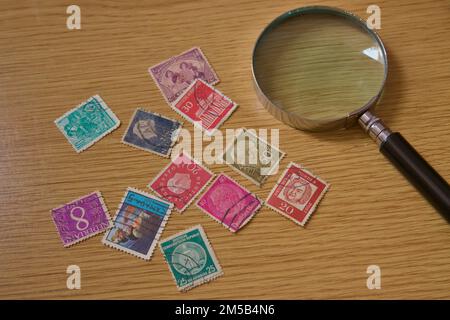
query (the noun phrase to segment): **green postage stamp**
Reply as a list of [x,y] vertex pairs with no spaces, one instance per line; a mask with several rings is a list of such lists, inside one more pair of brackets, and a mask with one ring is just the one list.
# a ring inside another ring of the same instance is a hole
[[221,268],[203,229],[200,225],[198,225],[179,233],[173,236],[160,241],[160,247],[175,281],[177,286],[180,291],[186,291],[203,283],[208,282],[222,275],[223,273]]
[[75,150],[78,153],[86,149],[115,129],[120,125],[120,121],[99,95],[95,95],[66,113],[55,121],[55,123],[58,128],[64,135]]
[[232,168],[235,171],[247,178],[260,187],[266,181],[269,176],[277,173],[279,164],[285,155],[285,153],[269,143],[261,137],[256,134],[255,130],[248,130],[243,127],[235,137],[232,144],[228,146],[222,157],[226,164]]

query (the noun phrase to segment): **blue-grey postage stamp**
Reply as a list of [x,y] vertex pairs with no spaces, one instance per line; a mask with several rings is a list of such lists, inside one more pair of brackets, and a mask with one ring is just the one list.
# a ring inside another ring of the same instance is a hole
[[153,112],[148,111],[138,108],[133,115],[129,125],[122,139],[123,143],[145,151],[151,152],[164,157],[169,157],[173,146],[176,142],[182,126],[181,122],[163,116]]
[[129,187],[124,196],[113,221],[113,228],[106,233],[102,241],[106,245],[131,254],[146,260],[150,259],[158,240],[171,213],[173,204],[139,190]]
[[178,288],[181,291],[186,291],[192,288],[221,276],[223,272],[201,225],[198,225],[160,241],[160,248],[163,254]]
[[88,148],[96,142],[114,130],[120,125],[120,121],[99,95],[95,95],[54,121],[58,128],[64,135],[75,150],[78,153]]

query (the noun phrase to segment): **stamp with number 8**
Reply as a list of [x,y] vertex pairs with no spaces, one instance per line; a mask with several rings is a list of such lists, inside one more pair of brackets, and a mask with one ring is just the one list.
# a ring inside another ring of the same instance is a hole
[[51,213],[54,222],[64,246],[67,247],[104,231],[112,227],[112,222],[100,191],[96,191],[55,209],[52,209]]

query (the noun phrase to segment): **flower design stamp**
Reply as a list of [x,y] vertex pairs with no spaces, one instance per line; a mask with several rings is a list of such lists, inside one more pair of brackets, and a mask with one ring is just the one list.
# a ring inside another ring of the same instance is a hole
[[199,199],[196,204],[201,210],[228,229],[232,232],[236,232],[249,222],[262,205],[262,201],[255,195],[251,193],[225,174],[221,173],[212,183],[205,193]]
[[59,130],[61,131],[72,146],[78,153],[88,148],[96,142],[114,130],[120,125],[120,121],[99,95],[95,95],[54,121]]
[[202,227],[198,225],[160,241],[160,248],[168,265],[172,275],[176,283],[177,287],[180,291],[186,291],[206,282],[208,282],[222,275],[223,271],[219,263]]
[[202,80],[198,79],[193,82],[179,98],[173,103],[172,108],[178,113],[197,127],[205,131],[207,135],[212,135],[216,129],[218,129],[225,120],[229,118],[238,105],[220,92]]
[[297,164],[291,162],[286,169],[269,195],[266,201],[267,206],[298,224],[304,226],[329,188],[329,184],[311,173]]
[[235,138],[225,151],[223,155],[223,159],[228,166],[250,180],[257,185],[260,186],[264,183],[269,176],[274,174],[278,171],[279,163],[286,154],[277,148],[271,145],[251,131],[244,128]]
[[129,187],[126,192],[115,216],[113,228],[106,233],[102,241],[106,245],[131,254],[146,260],[150,259],[159,238],[170,215],[173,204],[136,189]]
[[151,152],[164,157],[169,157],[173,146],[176,142],[183,124],[180,122],[155,113],[138,108],[133,115],[129,125],[123,136],[122,141],[123,143],[145,151]]
[[96,191],[64,205],[60,207],[51,210],[51,214],[54,222],[64,246],[67,247],[104,231],[112,227],[112,223],[102,196],[100,192]]
[[148,186],[152,190],[161,197],[173,203],[176,210],[181,213],[189,206],[192,201],[204,188],[213,177],[214,175],[211,171],[189,156],[185,153],[181,153],[167,166],[160,173]]
[[219,80],[215,72],[207,60],[200,48],[194,47],[176,56],[172,57],[167,60],[149,68],[149,72],[155,82],[162,93],[166,101],[170,104],[196,79],[201,79],[212,85],[218,84]]

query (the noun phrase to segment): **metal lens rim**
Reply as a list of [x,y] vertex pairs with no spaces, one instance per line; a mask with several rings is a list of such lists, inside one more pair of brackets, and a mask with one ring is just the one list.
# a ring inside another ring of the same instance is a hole
[[[367,26],[366,22],[356,15],[350,12],[337,8],[326,6],[308,6],[291,10],[284,13],[276,18],[264,28],[258,37],[255,43],[252,54],[252,75],[254,84],[258,97],[265,108],[277,118],[282,121],[293,127],[304,130],[315,131],[329,130],[343,127],[346,128],[354,124],[359,116],[372,107],[375,106],[382,94],[387,79],[388,71],[388,60],[385,47],[379,35]],[[317,14],[322,13],[334,15],[342,17],[350,21],[356,26],[360,27],[363,31],[367,32],[380,48],[384,59],[384,75],[382,83],[378,92],[365,104],[361,107],[347,114],[347,116],[341,118],[319,119],[311,119],[282,109],[271,101],[260,87],[256,77],[257,71],[255,65],[255,56],[258,46],[262,39],[276,27],[285,21],[291,18],[307,14]]]

